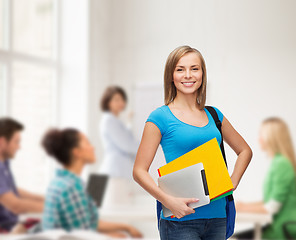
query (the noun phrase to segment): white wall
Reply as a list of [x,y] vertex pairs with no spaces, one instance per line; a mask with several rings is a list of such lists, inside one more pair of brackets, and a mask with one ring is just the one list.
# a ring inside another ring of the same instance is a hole
[[[88,105],[90,101],[89,94],[89,87],[90,83],[89,78],[89,66],[90,62],[89,55],[89,1],[75,1],[65,0],[63,1],[57,1],[56,13],[57,15],[57,37],[56,41],[57,47],[57,63],[59,67],[57,75],[57,87],[56,100],[57,118],[56,116],[57,127],[64,128],[72,127],[78,129],[84,133],[89,135],[89,118],[90,118]],[[57,166],[59,166],[54,159],[48,161],[47,167],[48,171],[47,182],[49,182],[53,175]],[[87,167],[84,172],[87,173]]]
[[[296,85],[294,78],[294,70],[296,66],[296,33],[294,29],[296,18],[294,11],[296,7],[296,2],[292,0],[276,1],[271,0],[257,1],[253,0],[249,1],[198,1],[194,0],[174,1],[170,0],[162,1],[152,0],[148,1],[140,0],[101,0],[97,6],[96,12],[105,18],[92,24],[93,29],[102,29],[101,22],[108,31],[99,31],[100,37],[104,41],[94,43],[96,51],[91,53],[98,56],[102,53],[103,65],[97,65],[98,71],[92,73],[92,80],[100,90],[96,92],[98,100],[102,89],[107,83],[118,84],[125,87],[131,97],[129,108],[134,109],[136,105],[133,101],[135,97],[134,91],[139,83],[158,83],[161,92],[164,65],[167,55],[177,46],[187,44],[199,49],[206,60],[208,73],[208,99],[207,104],[217,106],[249,144],[252,148],[254,153],[253,160],[236,193],[237,199],[250,200],[256,200],[261,198],[262,181],[268,162],[264,154],[259,150],[257,140],[258,129],[261,121],[266,117],[276,115],[283,117],[289,123],[294,139],[296,134],[296,116],[293,110],[293,105],[296,99],[294,92]],[[235,154],[227,147],[227,154],[231,169],[236,158]],[[160,98],[159,105],[164,104]],[[100,151],[97,157],[103,156]],[[105,12],[99,5],[104,6]]]
[[58,117],[59,116],[58,122],[61,127],[75,127],[87,133],[88,127],[88,105],[89,97],[88,93],[89,79],[88,73],[89,59],[89,30],[88,13],[89,6],[87,1],[78,1],[74,3],[69,0],[58,2],[59,6],[59,11],[61,12],[59,21],[60,23],[58,31],[59,31],[59,46],[58,59],[61,65],[61,79],[58,79],[59,83]]
[[101,143],[98,130],[98,126],[101,114],[99,107],[99,100],[104,90],[110,83],[110,70],[109,37],[110,36],[109,31],[110,5],[108,1],[104,1],[90,0],[89,3],[89,63],[89,72],[88,103],[88,110],[89,114],[88,125],[88,134],[94,146],[98,157],[95,165],[88,168],[88,172],[93,172],[97,171],[99,165],[103,155],[102,143]]

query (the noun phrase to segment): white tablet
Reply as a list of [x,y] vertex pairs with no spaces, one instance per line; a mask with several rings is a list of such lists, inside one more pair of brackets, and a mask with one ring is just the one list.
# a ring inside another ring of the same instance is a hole
[[[191,203],[187,206],[194,208],[200,207],[210,203],[209,193],[204,168],[202,163],[199,163],[188,167],[171,173],[158,178],[158,183],[160,188],[166,193],[175,197],[190,198],[196,198],[200,200],[195,203]],[[171,211],[162,204],[163,209],[163,213],[164,217],[168,217],[174,215]]]

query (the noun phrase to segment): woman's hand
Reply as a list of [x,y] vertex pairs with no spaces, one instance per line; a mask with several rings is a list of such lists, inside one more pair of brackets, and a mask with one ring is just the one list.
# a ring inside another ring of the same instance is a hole
[[129,225],[126,230],[131,237],[134,238],[142,238],[143,236],[141,232],[140,232],[134,227],[130,225]]
[[190,214],[195,213],[195,210],[187,205],[191,203],[198,202],[199,200],[200,199],[192,198],[178,198],[170,196],[169,196],[165,202],[163,203],[167,208],[171,210],[174,216],[178,219]]

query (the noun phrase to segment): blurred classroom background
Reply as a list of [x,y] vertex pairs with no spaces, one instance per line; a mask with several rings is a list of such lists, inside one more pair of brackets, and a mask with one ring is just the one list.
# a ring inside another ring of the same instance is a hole
[[[185,1],[106,0],[73,1],[67,0],[0,0],[0,116],[10,116],[22,122],[26,128],[22,135],[22,147],[11,165],[18,186],[43,195],[56,166],[40,147],[40,140],[45,131],[52,126],[78,128],[88,136],[96,150],[97,162],[82,173],[85,180],[90,173],[99,171],[104,154],[99,129],[99,125],[102,113],[99,107],[99,102],[105,89],[111,85],[118,85],[125,89],[128,96],[127,108],[120,118],[126,123],[132,111],[131,126],[135,137],[140,140],[144,124],[150,112],[163,104],[163,74],[166,57],[176,46],[189,45],[200,50],[206,60],[208,79],[207,105],[217,106],[253,149],[253,159],[238,188],[235,192],[235,199],[243,201],[255,201],[262,200],[262,186],[264,177],[269,165],[266,155],[259,149],[258,138],[259,127],[263,119],[270,116],[279,116],[288,123],[293,139],[296,137],[295,91],[296,47],[295,14],[296,4],[295,0],[206,1],[184,0]],[[156,218],[153,219],[155,200],[135,185],[135,193],[130,203],[150,212],[149,216],[143,210],[143,216],[124,216],[124,206],[118,207],[122,221],[128,221],[136,226],[149,238],[157,238]],[[151,168],[151,175],[157,180],[157,168],[166,162],[160,147]],[[229,165],[229,171],[232,172],[237,155],[226,145],[226,153]],[[105,216],[117,218],[116,213],[107,212]]]

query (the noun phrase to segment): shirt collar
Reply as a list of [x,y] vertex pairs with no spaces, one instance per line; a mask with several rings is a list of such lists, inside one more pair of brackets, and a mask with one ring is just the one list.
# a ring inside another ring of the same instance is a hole
[[56,172],[56,176],[63,177],[67,177],[76,181],[81,181],[81,178],[75,174],[66,169],[57,169]]
[[8,160],[0,161],[0,168],[7,168],[5,169],[9,168],[9,160],[7,159]]

